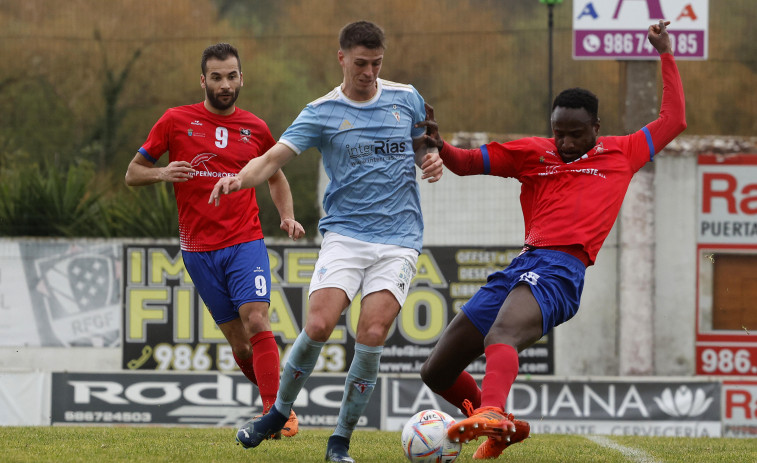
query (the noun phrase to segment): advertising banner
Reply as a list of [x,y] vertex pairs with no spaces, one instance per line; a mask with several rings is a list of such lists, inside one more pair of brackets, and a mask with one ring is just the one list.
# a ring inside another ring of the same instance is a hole
[[[720,382],[664,381],[639,381],[619,379],[607,381],[540,380],[515,382],[508,397],[506,410],[519,419],[529,421],[533,434],[592,434],[688,437],[715,437],[721,435]],[[419,378],[401,377],[385,377],[387,397],[386,430],[400,430],[408,418],[419,411],[429,408],[441,409],[459,420],[462,414],[428,389]]]
[[[230,372],[237,368],[229,346],[199,297],[184,267],[179,246],[156,246],[124,245],[124,303],[122,367],[131,370],[219,371]],[[416,277],[412,280],[408,298],[389,333],[382,356],[381,373],[417,373],[446,326],[464,304],[485,282],[489,274],[508,265],[521,249],[504,249],[432,247],[423,250],[418,260]],[[279,344],[284,362],[291,346],[303,327],[307,311],[309,285],[319,248],[268,246],[272,279],[271,302],[269,313],[272,330]],[[340,320],[323,350],[316,368],[316,372],[337,373],[346,372],[353,356],[354,340],[360,307],[359,294]],[[520,371],[531,374],[552,374],[554,370],[552,342],[549,335],[521,354]],[[485,365],[482,359],[474,362],[469,369],[472,373],[483,373]]]
[[3,316],[0,322],[0,345],[13,346],[69,347],[117,347],[121,340],[121,245],[113,242],[36,240],[0,240],[0,312]]
[[757,381],[723,381],[723,437],[736,437],[757,438]]
[[708,0],[573,0],[573,59],[657,60],[659,55],[647,39],[648,27],[662,19],[671,21],[668,31],[671,39],[671,44],[677,60],[707,60],[708,44]]
[[698,156],[697,177],[697,288],[696,374],[706,375],[737,376],[757,376],[757,341],[752,331],[757,323],[757,281],[754,277],[754,270],[757,266],[757,154],[738,154],[730,155],[704,154]]
[[25,426],[50,425],[50,374],[45,372],[37,371],[35,372],[0,372],[0,426]]
[[[215,427],[238,427],[263,411],[257,387],[241,374],[160,373],[150,372],[127,372],[123,373],[52,373],[52,424],[148,425],[189,425]],[[312,375],[293,405],[301,426],[336,426],[344,387],[344,375]],[[374,389],[376,407],[368,407],[358,422],[358,428],[380,428],[380,411],[381,383]]]

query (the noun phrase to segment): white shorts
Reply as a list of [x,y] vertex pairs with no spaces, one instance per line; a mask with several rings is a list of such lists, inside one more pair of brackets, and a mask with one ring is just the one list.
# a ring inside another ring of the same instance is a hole
[[322,242],[308,294],[323,288],[339,288],[345,291],[351,302],[359,290],[363,297],[377,291],[388,290],[393,294],[402,307],[409,292],[410,282],[415,275],[418,256],[417,250],[395,245],[372,243],[351,238],[332,232],[327,232]]

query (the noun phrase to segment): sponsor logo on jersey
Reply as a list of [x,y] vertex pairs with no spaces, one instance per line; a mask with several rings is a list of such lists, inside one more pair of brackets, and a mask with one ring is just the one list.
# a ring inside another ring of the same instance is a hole
[[338,129],[340,131],[349,129],[353,127],[353,126],[348,120],[344,119]]
[[204,125],[198,120],[194,120],[196,121],[191,122],[191,125],[202,126]]
[[359,143],[355,145],[346,145],[346,149],[351,160],[355,160],[378,155],[384,156],[403,154],[407,149],[407,142],[403,140],[375,140],[370,143]]
[[192,177],[217,177],[215,178],[234,176],[234,173],[212,171],[208,165],[216,156],[214,153],[201,153],[194,157],[190,163],[192,167],[195,171]]
[[206,163],[212,160],[216,155],[212,153],[201,153],[193,158],[190,163],[192,167],[196,170],[201,169],[205,171],[210,171]]

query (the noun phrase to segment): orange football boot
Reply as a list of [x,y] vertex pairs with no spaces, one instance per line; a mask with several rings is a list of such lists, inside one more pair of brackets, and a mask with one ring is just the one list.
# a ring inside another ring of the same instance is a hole
[[498,438],[509,442],[510,436],[516,432],[515,424],[504,414],[503,410],[497,407],[482,407],[473,411],[469,417],[453,424],[448,431],[448,437],[452,442],[465,443],[482,436]]
[[481,444],[473,455],[473,459],[477,460],[498,458],[505,449],[511,445],[522,441],[529,437],[530,433],[530,426],[528,422],[520,420],[516,420],[512,414],[506,414],[506,418],[514,424],[515,428],[515,432],[510,435],[506,438],[489,437]]
[[288,419],[284,426],[281,430],[281,434],[286,437],[292,437],[298,433],[298,420],[296,415],[294,411],[290,409],[290,414]]

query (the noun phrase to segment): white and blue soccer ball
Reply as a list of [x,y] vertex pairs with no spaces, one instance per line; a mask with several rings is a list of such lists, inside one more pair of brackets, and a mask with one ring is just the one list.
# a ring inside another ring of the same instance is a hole
[[429,409],[421,411],[409,419],[403,429],[401,438],[404,452],[407,458],[414,463],[451,463],[456,459],[461,450],[461,444],[450,441],[447,436],[448,428],[456,422],[451,416],[442,411]]

